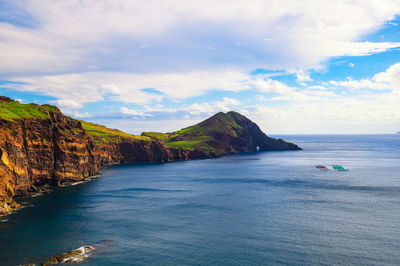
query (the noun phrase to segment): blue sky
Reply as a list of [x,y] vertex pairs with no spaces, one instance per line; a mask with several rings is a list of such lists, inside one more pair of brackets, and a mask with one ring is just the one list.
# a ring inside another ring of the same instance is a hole
[[44,0],[14,1],[0,0],[0,94],[25,102],[56,104],[68,115],[138,134],[144,131],[172,131],[195,123],[219,111],[237,110],[250,118],[268,134],[393,133],[400,130],[400,0],[344,1],[289,0],[275,1],[256,0],[248,1],[175,1],[72,0],[48,1]]

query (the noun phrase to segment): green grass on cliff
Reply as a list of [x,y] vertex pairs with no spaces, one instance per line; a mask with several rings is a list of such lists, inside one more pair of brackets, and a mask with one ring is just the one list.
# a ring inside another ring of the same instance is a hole
[[176,135],[187,136],[198,136],[207,135],[207,133],[212,131],[215,132],[219,132],[228,134],[232,136],[237,136],[237,132],[243,131],[243,126],[239,125],[237,121],[248,119],[238,113],[232,111],[227,113],[219,113],[197,124],[180,130],[175,132]]
[[[19,102],[3,96],[0,96],[0,119],[11,121],[16,121],[17,119],[36,118],[40,118],[45,119],[49,117],[49,112],[60,112],[60,110],[55,106],[45,104],[43,105],[39,105],[31,103],[29,104],[23,104]],[[107,127],[100,125],[83,121],[81,121],[82,126],[88,134],[92,136],[96,142],[106,143],[113,142],[117,143],[127,139],[130,140],[152,140],[148,137],[144,136],[137,136],[129,134],[119,130],[107,128]],[[80,132],[74,132],[64,132],[70,134],[77,134]],[[72,118],[66,117],[70,119]]]
[[12,101],[0,101],[0,118],[6,120],[11,121],[15,121],[15,119],[26,118],[38,117],[43,118],[48,118],[48,111],[58,111],[58,108],[54,106],[48,105],[27,104],[23,104],[19,102],[10,100]]
[[93,137],[96,142],[105,143],[118,143],[122,141],[127,139],[130,140],[143,140],[147,141],[151,140],[149,137],[145,136],[140,136],[132,135],[116,129],[111,129],[104,126],[84,121],[81,121],[82,126],[86,131],[87,133]]
[[156,139],[162,142],[167,146],[186,149],[199,149],[217,152],[221,152],[210,145],[207,142],[214,139],[210,136],[209,132],[219,132],[231,135],[232,136],[237,136],[237,132],[239,132],[244,128],[236,122],[247,118],[235,112],[228,112],[227,114],[219,113],[204,121],[192,126],[184,128],[178,131],[170,133],[144,132],[142,135]]
[[192,138],[185,138],[185,140],[174,140],[165,142],[163,143],[167,146],[178,148],[189,149],[200,148],[199,145],[200,145],[206,141],[211,139],[210,137],[206,136],[200,136],[202,137]]
[[161,141],[165,141],[169,139],[170,137],[170,133],[166,133],[152,132],[145,132],[144,134],[149,137],[152,137]]

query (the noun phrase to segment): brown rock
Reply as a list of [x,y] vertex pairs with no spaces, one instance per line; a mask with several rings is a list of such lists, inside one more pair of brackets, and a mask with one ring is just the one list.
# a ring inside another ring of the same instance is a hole
[[[29,196],[47,193],[49,186],[64,186],[88,180],[95,175],[105,166],[122,163],[145,162],[162,162],[216,157],[215,154],[199,151],[193,151],[176,148],[166,147],[162,143],[155,141],[126,139],[117,143],[96,143],[91,136],[86,133],[79,121],[63,115],[60,111],[48,111],[48,118],[28,118],[11,121],[0,119],[0,216],[5,215],[21,207],[12,198],[16,196]],[[8,98],[0,97],[0,101],[13,101]]]
[[61,263],[65,263],[80,262],[85,259],[88,258],[88,253],[94,249],[93,247],[89,246],[86,246],[76,249],[60,254],[55,255],[50,257],[45,261],[40,264],[43,266],[56,264]]

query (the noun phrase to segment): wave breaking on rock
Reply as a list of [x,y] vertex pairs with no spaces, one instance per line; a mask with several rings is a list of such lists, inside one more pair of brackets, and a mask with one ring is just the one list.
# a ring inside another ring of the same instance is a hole
[[51,265],[61,263],[75,263],[80,262],[86,259],[90,256],[91,251],[95,249],[91,246],[82,246],[82,247],[60,254],[55,255],[50,257],[40,265],[42,266]]

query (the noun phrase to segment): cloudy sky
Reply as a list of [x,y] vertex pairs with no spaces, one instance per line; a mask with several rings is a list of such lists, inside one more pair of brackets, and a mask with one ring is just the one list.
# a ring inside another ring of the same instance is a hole
[[207,0],[199,1],[177,0],[52,0],[0,0],[0,94],[25,102],[56,104],[68,115],[138,134],[144,131],[171,131],[193,124],[219,111],[237,110],[255,121],[268,134],[343,133],[394,133],[400,130],[400,0],[269,0]]

